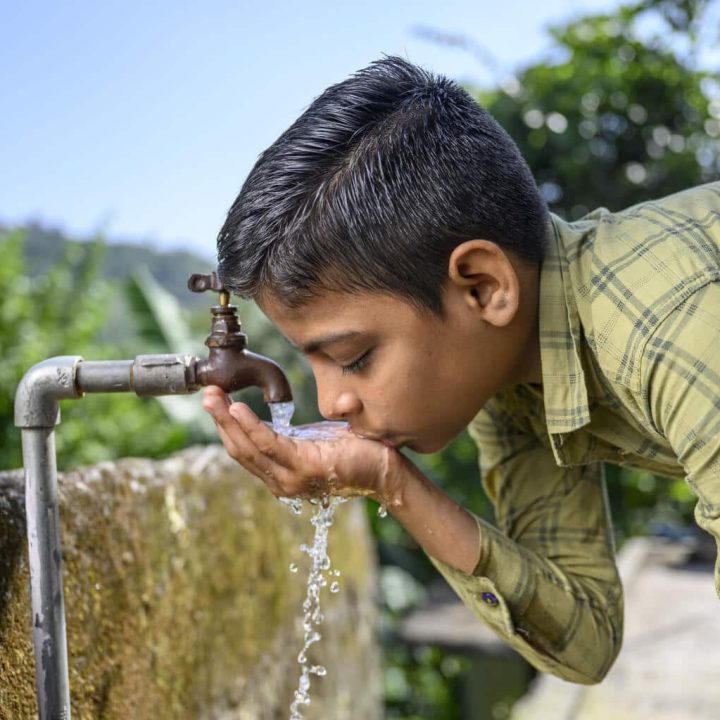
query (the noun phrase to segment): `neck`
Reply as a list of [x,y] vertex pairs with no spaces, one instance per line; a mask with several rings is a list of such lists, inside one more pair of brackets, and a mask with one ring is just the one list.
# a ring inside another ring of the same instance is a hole
[[526,300],[524,305],[525,311],[523,321],[527,329],[527,341],[524,351],[523,360],[518,373],[518,384],[543,384],[540,343],[539,313],[540,275],[539,270],[535,270],[523,278],[522,291]]

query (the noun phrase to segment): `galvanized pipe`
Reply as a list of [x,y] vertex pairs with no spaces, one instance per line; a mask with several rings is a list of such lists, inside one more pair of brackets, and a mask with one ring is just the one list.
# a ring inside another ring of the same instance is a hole
[[33,637],[39,717],[43,720],[70,720],[70,703],[62,567],[59,522],[56,456],[53,428],[22,428],[23,461],[26,481],[25,498],[33,623]]
[[195,356],[174,354],[141,355],[132,360],[121,360],[86,362],[79,356],[58,356],[39,363],[28,370],[18,386],[15,396],[15,425],[21,429],[26,486],[26,504],[37,694],[40,720],[71,720],[66,630],[65,621],[54,426],[60,422],[59,400],[81,398],[86,392],[134,392],[140,396],[186,394],[198,391],[202,385],[217,384],[230,392],[255,384],[263,386],[268,403],[291,398],[290,388],[281,369],[270,360],[245,351],[243,342],[241,347],[231,342],[221,345],[220,339],[239,334],[239,323],[235,335],[222,324],[227,321],[226,302],[214,320],[214,338],[209,359],[201,360]]
[[54,427],[60,420],[59,399],[81,397],[76,385],[76,369],[82,358],[78,356],[62,356],[43,361],[29,369],[17,388],[15,399],[15,425],[21,429],[26,492],[25,500],[31,589],[33,639],[39,716],[42,720],[70,720],[70,702],[59,521],[57,477]]
[[117,361],[82,361],[77,368],[76,383],[83,392],[125,392],[131,390],[132,360],[119,360]]
[[26,489],[26,509],[33,621],[33,633],[39,720],[71,720],[66,629],[65,620],[54,426],[60,422],[59,399],[81,398],[86,392],[111,392],[134,391],[139,395],[186,394],[200,389],[196,379],[197,358],[189,355],[145,355],[136,357],[134,361],[108,361],[86,362],[79,356],[62,356],[48,359],[32,367],[21,380],[15,395],[15,425],[21,429]]

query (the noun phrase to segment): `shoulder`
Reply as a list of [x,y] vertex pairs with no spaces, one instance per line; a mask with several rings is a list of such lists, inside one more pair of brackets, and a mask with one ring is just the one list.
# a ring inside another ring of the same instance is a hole
[[604,374],[614,381],[632,388],[640,383],[638,362],[647,341],[664,318],[702,286],[720,278],[720,183],[712,183],[658,200],[643,203],[617,213],[599,209],[584,221],[591,224],[591,230],[564,242],[562,250],[566,253],[569,281],[566,286],[579,315],[585,338]]

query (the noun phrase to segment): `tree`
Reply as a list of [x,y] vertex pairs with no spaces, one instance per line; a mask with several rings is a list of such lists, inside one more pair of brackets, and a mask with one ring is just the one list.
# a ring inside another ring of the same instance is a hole
[[[720,177],[720,84],[716,74],[692,66],[697,52],[695,29],[708,5],[706,0],[681,2],[648,0],[637,5],[623,8],[615,15],[587,16],[551,30],[561,61],[529,66],[495,90],[476,93],[480,101],[514,138],[535,174],[542,193],[553,211],[572,220],[601,205],[615,211],[652,197],[659,197]],[[641,40],[642,27],[651,17],[662,29]],[[689,48],[683,57],[677,49],[682,37]]]

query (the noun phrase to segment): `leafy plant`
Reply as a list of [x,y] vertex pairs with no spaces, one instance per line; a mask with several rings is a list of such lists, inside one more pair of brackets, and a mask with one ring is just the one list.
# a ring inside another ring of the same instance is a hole
[[[117,348],[94,340],[105,322],[108,308],[118,289],[98,276],[98,268],[105,249],[101,238],[92,243],[68,244],[62,262],[56,264],[43,276],[31,279],[26,275],[23,251],[25,238],[23,231],[12,231],[0,235],[0,253],[3,258],[0,269],[0,344],[3,360],[0,364],[0,469],[16,468],[22,465],[20,430],[14,426],[14,397],[16,388],[26,371],[35,364],[47,358],[59,355],[78,355],[87,360],[118,359]],[[63,469],[129,455],[161,457],[185,446],[189,436],[187,428],[169,420],[158,403],[152,398],[142,398],[129,394],[100,394],[61,403],[62,424],[56,434],[58,468]]]

